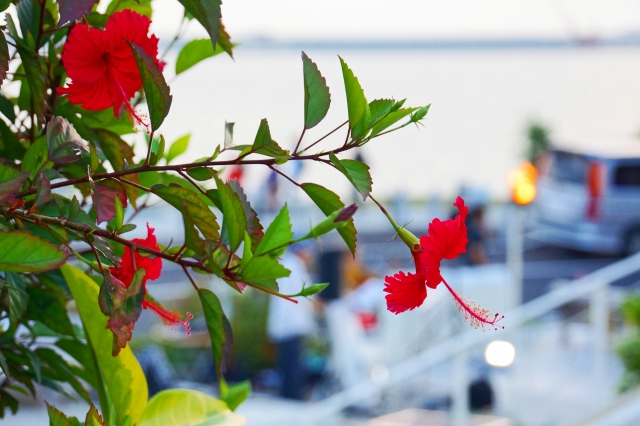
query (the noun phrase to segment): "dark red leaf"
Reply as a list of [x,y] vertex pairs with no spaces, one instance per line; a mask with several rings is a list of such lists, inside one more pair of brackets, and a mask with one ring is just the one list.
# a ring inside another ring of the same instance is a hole
[[0,165],[0,204],[7,202],[12,200],[14,195],[20,190],[25,180],[29,177],[29,173],[17,171],[8,166]]
[[94,209],[96,213],[97,223],[98,224],[109,221],[114,218],[116,213],[115,198],[119,198],[123,207],[127,207],[127,195],[125,187],[118,181],[114,179],[107,179],[97,183],[97,184],[90,180],[91,188],[91,195],[94,205]]
[[6,76],[9,69],[9,61],[10,57],[8,49],[8,45],[5,37],[3,32],[0,32],[0,87]]
[[145,269],[138,269],[134,275],[133,279],[128,288],[119,280],[113,276],[109,270],[105,269],[103,274],[104,280],[99,293],[99,303],[101,311],[109,317],[107,325],[114,335],[112,349],[113,356],[116,356],[132,337],[132,332],[141,313],[142,309],[142,303],[144,299],[144,289],[143,280],[145,273]]
[[51,184],[49,180],[42,171],[38,176],[38,180],[36,185],[37,189],[36,198],[36,207],[41,207],[46,204],[51,200]]
[[94,5],[98,3],[99,0],[58,0],[60,19],[58,25],[60,26],[68,22],[73,22],[81,19],[84,15],[88,15],[91,11]]

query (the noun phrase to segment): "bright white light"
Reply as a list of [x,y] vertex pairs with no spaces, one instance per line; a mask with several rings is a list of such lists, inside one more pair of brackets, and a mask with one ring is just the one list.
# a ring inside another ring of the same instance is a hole
[[515,349],[513,345],[506,341],[492,341],[487,347],[485,351],[485,360],[489,365],[497,367],[507,367],[513,363],[515,356]]

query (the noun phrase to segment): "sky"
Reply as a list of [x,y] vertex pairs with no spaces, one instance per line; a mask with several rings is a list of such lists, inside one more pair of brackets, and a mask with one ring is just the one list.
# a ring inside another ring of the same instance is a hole
[[[222,7],[224,23],[233,37],[239,40],[260,37],[283,40],[389,39],[394,40],[436,38],[526,38],[615,37],[631,32],[640,32],[640,0],[634,0],[392,0],[226,0]],[[179,22],[181,7],[176,0],[154,0],[154,31],[165,36],[173,34]],[[187,35],[194,37],[206,35],[198,25],[192,25]]]

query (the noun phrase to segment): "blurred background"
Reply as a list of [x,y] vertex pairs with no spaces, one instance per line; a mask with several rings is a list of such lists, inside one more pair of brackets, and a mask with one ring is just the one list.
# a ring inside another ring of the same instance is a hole
[[[240,297],[224,284],[203,275],[199,280],[220,295],[235,334],[234,351],[226,375],[229,382],[251,381],[255,393],[239,409],[251,425],[546,425],[640,425],[640,296],[640,150],[640,1],[634,0],[487,0],[425,1],[351,0],[347,1],[227,0],[223,5],[224,23],[237,46],[233,59],[220,54],[175,77],[173,71],[178,49],[168,52],[165,73],[173,95],[172,110],[161,130],[169,143],[188,133],[192,136],[183,161],[200,157],[224,142],[224,122],[234,122],[236,144],[252,143],[261,118],[268,118],[273,139],[292,150],[303,125],[302,49],[317,63],[331,90],[332,104],[326,119],[305,136],[311,142],[346,120],[347,111],[338,53],[360,80],[367,98],[408,98],[407,105],[432,105],[423,128],[409,127],[371,142],[360,153],[371,168],[374,196],[384,202],[396,220],[418,235],[425,234],[432,218],[452,218],[454,197],[461,194],[470,206],[468,255],[443,265],[443,277],[467,299],[505,316],[502,330],[475,330],[465,323],[446,289],[430,290],[424,306],[397,316],[385,310],[383,276],[413,269],[409,253],[375,205],[360,200],[343,176],[319,165],[284,166],[299,182],[316,181],[339,193],[345,202],[357,202],[358,254],[354,260],[337,234],[287,252],[284,264],[295,273],[279,285],[284,293],[295,293],[304,282],[330,282],[330,286],[314,301],[294,306],[249,289]],[[194,297],[181,272],[165,263],[163,277],[148,287],[155,298],[181,311],[194,309],[193,336],[163,327],[148,311],[143,313],[132,344],[146,369],[152,391],[185,386],[215,393],[210,351]],[[323,215],[289,183],[258,167],[228,171],[243,184],[265,227],[287,201],[297,234],[304,232]],[[182,10],[176,1],[154,0],[153,30],[165,48],[181,26]],[[180,240],[183,226],[172,210],[159,205],[136,216],[135,223],[157,225],[161,243]],[[183,40],[207,37],[203,29],[192,22]],[[340,132],[317,147],[324,150],[342,143]],[[28,416],[5,419],[4,424],[29,424]],[[72,415],[75,406],[55,405]]]

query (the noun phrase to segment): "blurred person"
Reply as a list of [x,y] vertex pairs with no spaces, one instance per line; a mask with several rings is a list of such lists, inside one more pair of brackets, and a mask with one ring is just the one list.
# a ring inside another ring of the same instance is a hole
[[[269,338],[277,347],[276,362],[276,368],[282,379],[281,396],[291,399],[299,400],[303,399],[303,388],[305,381],[305,372],[303,360],[303,351],[306,337],[314,330],[313,306],[311,300],[304,298],[298,298],[298,304],[282,298],[271,296],[269,302],[269,308],[267,324],[267,334]],[[279,289],[282,294],[295,294],[300,291],[304,283],[310,284],[311,280],[307,270],[307,264],[310,259],[310,247],[300,242],[287,250],[282,257],[282,265],[291,271],[291,276],[278,280]]]
[[380,294],[382,294],[384,286],[384,281],[378,277],[362,262],[361,257],[363,252],[361,248],[355,258],[349,253],[345,253],[343,260],[343,265],[342,272],[344,285],[345,297],[349,308],[355,313],[359,320],[360,324],[365,331],[371,331],[378,325],[378,309],[381,305],[380,300]]
[[329,303],[339,298],[342,292],[343,274],[343,262],[345,258],[345,251],[341,249],[329,249],[320,253],[317,266],[318,282],[330,284],[322,291],[318,295],[320,299],[324,304]]
[[488,192],[482,188],[463,186],[459,192],[466,202],[469,209],[466,222],[468,242],[466,251],[461,258],[465,259],[468,265],[480,265],[488,263],[488,258],[486,252],[486,241],[489,236],[489,231],[486,226],[485,221],[485,212],[489,197]]

